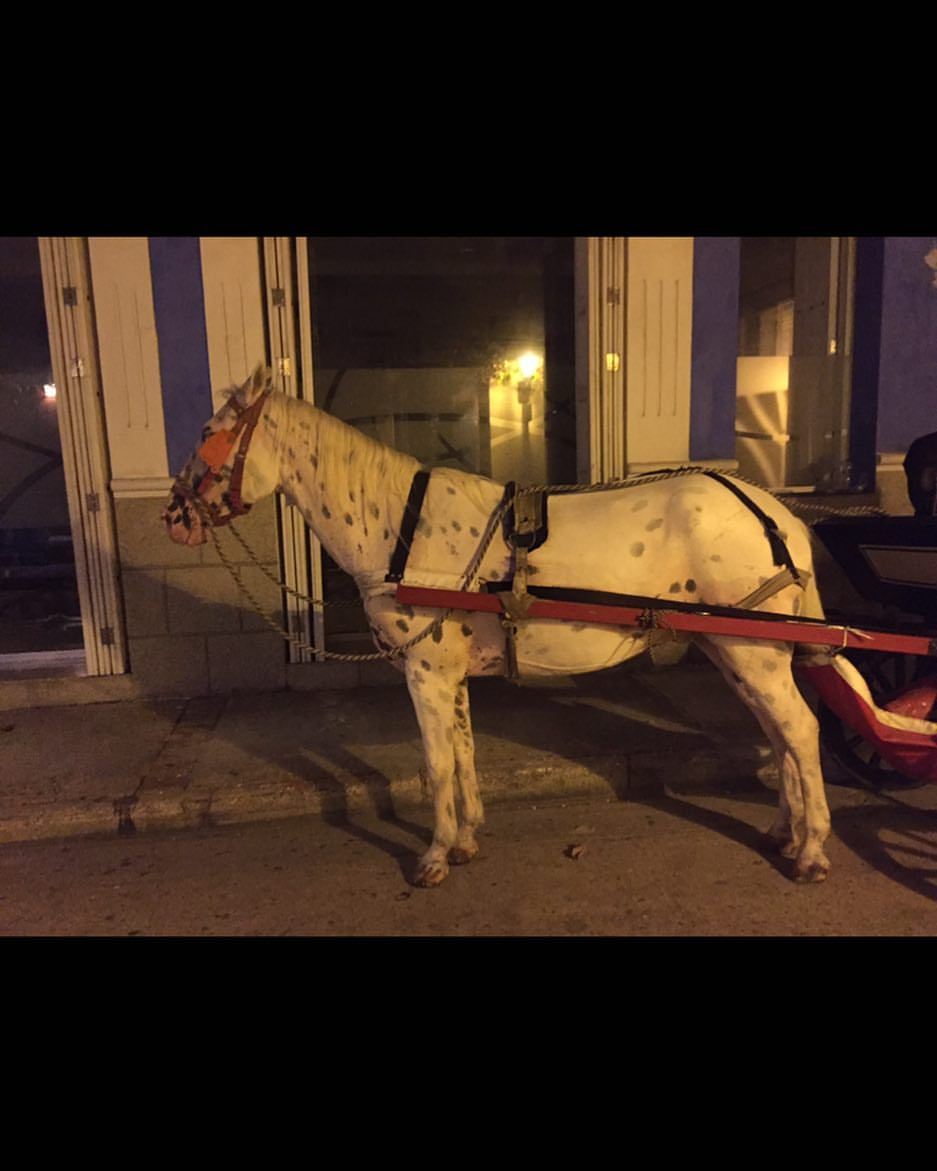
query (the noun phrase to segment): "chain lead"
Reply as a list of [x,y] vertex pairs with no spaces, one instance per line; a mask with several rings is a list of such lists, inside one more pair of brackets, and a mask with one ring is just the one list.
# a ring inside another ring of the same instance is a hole
[[[264,623],[297,649],[310,652],[327,660],[357,663],[398,658],[441,628],[454,611],[450,608],[441,613],[434,621],[415,637],[389,651],[358,654],[344,654],[321,649],[282,629],[280,625],[265,612],[259,602],[244,583],[237,569],[223,551],[215,526],[206,525],[221,562],[233,578],[238,588]],[[232,521],[228,527],[251,561],[271,582],[284,592],[313,606],[330,607],[360,604],[360,599],[331,602],[312,598],[279,581],[259,560],[244,538],[236,531]],[[496,532],[499,522],[509,506],[506,501],[496,509],[490,520],[485,534],[462,576],[461,589],[468,589],[474,580]]]

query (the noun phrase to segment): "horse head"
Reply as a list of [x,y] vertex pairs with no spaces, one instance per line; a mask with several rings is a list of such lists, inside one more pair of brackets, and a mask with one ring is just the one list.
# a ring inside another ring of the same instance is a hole
[[203,428],[200,445],[174,480],[169,501],[162,515],[169,537],[178,543],[194,546],[207,541],[207,526],[224,524],[250,510],[252,504],[275,488],[275,483],[260,461],[247,459],[251,440],[272,388],[270,371],[259,364],[242,386],[233,388],[225,402]]

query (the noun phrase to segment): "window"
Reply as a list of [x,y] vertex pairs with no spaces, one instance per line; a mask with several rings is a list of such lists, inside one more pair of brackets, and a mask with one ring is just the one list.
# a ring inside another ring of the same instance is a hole
[[[568,483],[576,480],[576,428],[574,371],[573,238],[541,237],[336,237],[308,240],[316,405],[426,464],[448,466],[506,481]],[[353,597],[353,583],[324,556],[325,598]],[[328,612],[327,630],[332,648],[337,635],[367,629],[363,621],[340,610]]]
[[741,473],[772,488],[797,487],[824,492],[844,491],[851,486],[848,425],[850,398],[853,293],[855,253],[853,238],[797,237],[742,237],[740,255],[739,351],[737,384],[736,451]]

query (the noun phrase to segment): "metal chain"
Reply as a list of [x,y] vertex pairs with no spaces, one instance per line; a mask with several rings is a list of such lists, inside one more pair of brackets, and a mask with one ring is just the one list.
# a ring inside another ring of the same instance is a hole
[[783,503],[794,513],[801,512],[833,516],[858,516],[863,515],[885,517],[889,515],[886,511],[876,506],[854,506],[843,508],[832,505],[813,504],[801,502],[797,496],[784,499]]
[[298,650],[306,650],[328,660],[357,663],[384,659],[389,660],[400,656],[438,630],[451,614],[452,610],[446,610],[419,634],[401,645],[388,651],[362,654],[347,654],[327,651],[319,648],[282,629],[280,625],[266,613],[258,600],[241,579],[240,573],[223,552],[215,527],[209,527],[209,532],[220,560],[234,579],[237,586],[248,600],[252,608],[268,626]]
[[313,606],[325,608],[335,608],[361,605],[361,597],[352,599],[340,599],[328,601],[316,599],[310,597],[282,582],[263,564],[244,538],[236,529],[233,521],[228,524],[228,529],[247,554],[249,559],[261,572],[269,580],[283,592],[292,596]]
[[[450,608],[441,613],[434,621],[415,637],[389,651],[357,654],[348,654],[325,651],[286,631],[264,611],[261,605],[242,580],[238,571],[222,549],[215,526],[206,525],[220,560],[264,623],[297,649],[310,652],[327,660],[357,663],[398,658],[440,629],[454,611]],[[492,515],[485,534],[461,577],[460,590],[469,589],[491,544],[501,519],[511,502],[503,502]],[[230,521],[228,527],[255,566],[274,584],[283,591],[314,606],[327,606],[348,605],[348,601],[330,602],[314,599],[278,581],[259,560],[256,554]],[[357,599],[352,604],[360,604],[361,600]]]
[[[273,573],[269,571],[231,521],[227,526],[232,535],[246,552],[250,561],[275,585],[282,591],[312,606],[324,608],[332,608],[362,604],[362,598],[329,601],[313,598],[279,581]],[[511,505],[509,501],[503,503],[497,508],[489,521],[489,525],[476,551],[462,575],[460,584],[462,589],[467,589],[472,583],[491,544],[499,523]],[[214,537],[215,531],[213,527],[210,530]],[[223,563],[229,564],[224,558]]]
[[792,511],[814,512],[830,515],[867,515],[884,516],[889,515],[876,506],[856,506],[841,508],[834,506],[802,503],[798,496],[786,496],[782,499],[780,494],[737,472],[703,465],[691,465],[649,473],[642,473],[620,479],[587,485],[531,485],[519,487],[517,491],[522,494],[545,492],[553,494],[569,494],[588,493],[628,487],[696,474],[713,472],[748,484],[772,495]]

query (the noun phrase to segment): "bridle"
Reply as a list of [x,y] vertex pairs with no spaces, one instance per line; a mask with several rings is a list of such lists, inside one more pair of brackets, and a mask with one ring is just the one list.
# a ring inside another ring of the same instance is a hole
[[[206,465],[206,471],[191,485],[177,476],[172,487],[172,492],[194,506],[201,516],[215,526],[228,524],[233,519],[249,512],[252,505],[242,500],[241,493],[245,462],[250,443],[270,391],[268,386],[249,407],[241,406],[234,392],[225,404],[236,414],[236,423],[232,428],[215,431],[197,450],[196,454]],[[222,493],[222,501],[227,507],[227,512],[217,503],[204,499],[205,494],[213,486],[224,482],[223,468],[227,465],[232,449],[240,437],[240,442],[234,455],[228,490]]]

